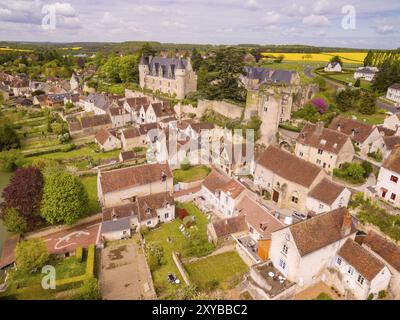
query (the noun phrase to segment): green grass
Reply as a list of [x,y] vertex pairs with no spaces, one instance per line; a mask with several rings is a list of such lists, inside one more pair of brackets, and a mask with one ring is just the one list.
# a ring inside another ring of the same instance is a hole
[[368,124],[373,125],[383,124],[384,121],[386,117],[385,113],[379,110],[378,111],[378,112],[372,115],[366,115],[356,112],[350,111],[352,112],[347,112],[340,115],[342,115],[348,118],[352,118],[354,116],[356,117],[358,121]]
[[[56,297],[57,290],[44,290],[41,285],[41,282],[44,275],[39,271],[35,273],[29,273],[13,270],[10,275],[11,283],[6,292],[0,294],[0,299],[35,300],[40,300],[55,299]],[[47,264],[55,266],[56,272],[56,278],[61,279],[78,276],[85,274],[86,265],[86,261],[79,262],[73,257],[61,259],[52,258]]]
[[98,200],[97,183],[97,175],[93,176],[82,177],[81,180],[84,185],[89,197],[88,212],[89,216],[91,214],[95,214],[101,212],[101,211]]
[[211,169],[206,166],[202,165],[198,166],[194,166],[187,170],[178,169],[173,171],[174,180],[174,184],[180,182],[190,182],[197,181],[203,179],[208,176],[209,172],[210,173]]
[[333,300],[333,298],[327,294],[323,292],[319,294],[314,300]]
[[[152,270],[152,275],[155,288],[157,295],[163,298],[169,298],[173,297],[176,290],[184,287],[183,280],[172,258],[172,252],[180,252],[185,258],[183,247],[187,240],[187,238],[180,232],[179,227],[183,222],[178,218],[170,223],[163,224],[158,228],[149,232],[144,236],[147,244],[153,243],[162,246],[164,251],[163,260],[163,264],[155,270]],[[192,214],[196,219],[196,224],[195,229],[200,234],[206,237],[207,232],[206,227],[208,222],[206,216],[192,203],[178,204],[178,208],[185,208],[191,216]],[[168,273],[174,273],[180,280],[182,284],[174,285],[168,283],[167,278]],[[206,242],[210,247],[211,251],[214,247]]]
[[233,251],[232,252],[228,252],[214,256],[207,257],[192,263],[185,265],[185,267],[190,277],[190,280],[194,282],[200,289],[207,289],[211,282],[218,283],[218,287],[225,288],[229,285],[229,281],[233,278],[241,275],[248,271],[248,267],[247,266],[240,257],[237,252]]

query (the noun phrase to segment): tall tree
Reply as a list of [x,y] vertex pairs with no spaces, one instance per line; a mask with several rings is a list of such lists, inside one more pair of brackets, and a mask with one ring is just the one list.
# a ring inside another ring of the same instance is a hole
[[44,219],[51,224],[62,223],[72,224],[87,213],[88,201],[88,197],[87,192],[81,181],[77,177],[65,172],[50,172],[45,178],[45,182],[41,207],[41,214]]
[[13,128],[10,124],[6,123],[2,124],[0,124],[0,152],[3,151],[13,149],[18,149],[20,146],[20,141],[16,131]]
[[144,57],[155,56],[157,52],[158,51],[154,49],[150,43],[147,42],[140,48],[139,53],[139,57],[144,56]]
[[[42,199],[43,183],[44,185],[43,177],[40,170],[32,167],[22,168],[16,170],[9,183],[3,190],[2,195],[4,202],[3,207],[8,208],[15,208],[27,221],[29,225],[37,221],[40,205]],[[5,212],[2,211],[2,217]]]
[[330,62],[333,63],[339,63],[342,67],[343,65],[343,63],[340,57],[339,56],[335,56],[331,58]]

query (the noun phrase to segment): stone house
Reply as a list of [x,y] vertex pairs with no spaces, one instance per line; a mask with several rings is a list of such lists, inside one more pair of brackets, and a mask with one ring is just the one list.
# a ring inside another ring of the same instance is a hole
[[173,192],[173,177],[172,172],[168,164],[145,164],[147,165],[142,165],[102,172],[103,171],[98,171],[98,197],[100,202],[103,207],[110,207],[132,202],[138,197],[156,193],[169,192]]
[[121,138],[122,148],[125,150],[130,150],[136,147],[140,146],[145,145],[143,142],[143,137],[142,137],[138,128],[132,127],[133,128],[128,128],[123,130],[121,134]]
[[98,130],[103,129],[112,129],[112,123],[109,114],[103,114],[101,115],[97,115],[81,117],[80,119],[73,118],[68,120],[69,129],[71,137],[80,137],[93,135],[94,136]]
[[96,133],[95,138],[96,143],[97,143],[102,151],[109,151],[122,148],[121,147],[121,141],[109,130],[103,129],[101,129]]
[[92,112],[96,115],[100,115],[107,114],[107,111],[110,105],[110,102],[107,96],[103,94],[96,93],[92,93],[87,96],[82,96],[79,101],[79,106],[83,108],[86,112]]
[[356,299],[363,300],[367,299],[370,294],[377,298],[379,291],[386,291],[388,287],[391,278],[391,274],[387,266],[375,256],[352,239],[348,239],[338,251],[331,261],[330,268],[334,270],[338,274],[329,275],[326,282],[332,285],[343,294],[349,292],[353,294]]
[[354,148],[350,138],[346,134],[330,129],[324,128],[324,123],[320,122],[316,124],[307,123],[297,138],[295,150],[295,155],[325,169],[330,175],[335,168],[340,168],[342,164],[352,161],[355,154]]
[[343,117],[344,116],[339,116],[334,118],[328,128],[334,130],[341,132],[349,136],[354,143],[356,147],[360,149],[360,154],[366,157],[368,153],[374,152],[378,150],[376,146],[374,146],[374,142],[380,139],[381,135],[377,127],[359,122],[359,121]]
[[219,245],[228,241],[233,240],[232,235],[237,237],[246,234],[248,231],[248,227],[245,221],[245,217],[243,216],[236,216],[224,219],[223,219],[208,223],[207,228],[207,233],[209,242],[211,242],[215,245]]
[[304,221],[289,226],[273,232],[271,238],[272,240],[269,255],[274,267],[286,277],[289,281],[297,283],[299,287],[307,287],[327,277],[323,275],[332,260],[348,238],[354,239],[357,230],[353,221],[352,217],[346,208],[341,208],[325,213],[321,214]]
[[151,103],[150,102],[147,97],[127,97],[124,101],[123,106],[128,113],[130,114],[132,123],[140,123],[140,111],[142,107],[143,106],[147,106]]
[[124,107],[111,107],[108,111],[109,114],[113,125],[113,128],[119,128],[124,127],[132,123],[131,120],[131,115],[126,111]]
[[172,96],[175,95],[177,99],[184,99],[188,93],[197,91],[197,76],[192,67],[190,59],[174,58],[152,57],[146,58],[142,57],[139,64],[139,77],[140,87],[143,88],[161,92]]
[[324,170],[317,166],[295,156],[274,146],[270,145],[260,156],[256,162],[254,178],[254,185],[262,195],[269,194],[278,207],[282,208],[286,208],[302,212],[306,212],[306,202],[308,194],[313,188],[327,176]]
[[159,102],[155,103],[152,103],[148,105],[142,105],[139,111],[139,123],[141,124],[158,123],[162,120],[168,118],[177,116],[176,115],[174,109],[171,107],[169,103],[165,102]]
[[306,211],[309,216],[326,212],[334,210],[343,207],[347,207],[351,197],[351,191],[343,186],[333,182],[326,178],[324,178],[308,193],[306,201]]

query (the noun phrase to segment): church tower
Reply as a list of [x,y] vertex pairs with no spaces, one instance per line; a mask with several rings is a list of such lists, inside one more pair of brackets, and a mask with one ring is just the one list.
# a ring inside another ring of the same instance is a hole
[[185,95],[185,87],[186,73],[186,69],[183,62],[182,58],[179,58],[175,71],[175,77],[177,88],[176,92],[177,94],[177,99],[184,99]]
[[146,77],[149,73],[149,66],[147,60],[144,56],[141,56],[140,62],[139,65],[139,83],[141,88],[144,88],[145,86],[145,81]]

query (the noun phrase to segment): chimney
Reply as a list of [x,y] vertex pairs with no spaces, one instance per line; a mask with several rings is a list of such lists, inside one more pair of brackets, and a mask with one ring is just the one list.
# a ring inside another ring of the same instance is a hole
[[354,138],[356,131],[355,129],[352,129],[352,135]]
[[322,134],[324,127],[324,123],[321,121],[320,121],[316,124],[316,128],[315,133],[318,137],[319,136]]
[[347,209],[343,209],[346,210],[346,211],[343,217],[343,220],[341,229],[341,233],[343,237],[347,236],[350,234],[352,227],[352,217],[348,210]]
[[339,123],[337,126],[337,131],[341,132],[339,131],[341,131],[341,126]]

